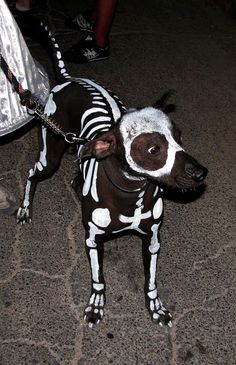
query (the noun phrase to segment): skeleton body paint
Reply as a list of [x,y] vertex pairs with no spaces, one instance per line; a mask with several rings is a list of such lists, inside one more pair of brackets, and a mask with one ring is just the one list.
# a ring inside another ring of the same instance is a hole
[[[161,325],[166,324],[171,327],[171,316],[162,303],[158,295],[156,276],[156,268],[160,247],[159,232],[163,211],[162,190],[158,185],[167,182],[173,188],[181,186],[187,189],[197,187],[205,178],[207,170],[184,152],[173,125],[167,115],[155,107],[126,110],[117,97],[108,90],[91,80],[83,78],[73,78],[68,74],[58,45],[53,37],[47,32],[54,49],[53,58],[60,84],[53,88],[45,108],[45,114],[54,116],[64,130],[74,132],[79,136],[89,140],[84,147],[79,145],[78,152],[79,156],[86,157],[80,162],[79,166],[83,180],[79,177],[77,182],[82,180],[82,200],[83,220],[86,232],[86,250],[90,265],[92,285],[90,298],[84,312],[86,320],[91,327],[102,319],[105,302],[105,283],[102,271],[103,242],[112,234],[125,233],[131,230],[141,235],[143,243],[143,258],[145,269],[145,287],[146,303],[152,319]],[[42,128],[41,142],[42,146],[37,162],[29,172],[23,203],[18,212],[18,221],[23,224],[31,219],[30,210],[37,181],[47,178],[53,174],[59,166],[61,158],[67,146],[64,140],[60,140]],[[79,189],[75,186],[76,190],[80,194]]]
[[160,247],[160,243],[158,239],[158,232],[160,224],[159,222],[158,224],[154,224],[151,228],[152,236],[150,244],[148,248],[150,255],[149,277],[146,295],[150,313],[153,320],[158,322],[162,326],[164,322],[170,327],[172,327],[171,316],[167,309],[163,305],[158,295],[157,288],[156,279],[156,275],[157,263]]
[[[125,108],[116,96],[112,96],[106,89],[91,80],[85,79],[76,79],[77,82],[89,92],[92,98],[91,104],[93,105],[90,109],[86,110],[81,119],[81,128],[80,137],[90,139],[94,139],[99,133],[108,131],[113,124],[117,122],[120,117],[124,112]],[[83,196],[87,196],[89,193],[97,203],[99,200],[97,192],[97,178],[98,162],[93,158],[81,163],[80,168],[84,179]],[[82,146],[79,147],[78,154],[80,153]],[[107,112],[111,109],[111,113]]]
[[[87,251],[89,257],[91,270],[92,280],[92,292],[87,306],[85,309],[85,321],[92,313],[96,318],[98,324],[103,316],[103,309],[105,302],[105,285],[101,277],[100,272],[99,255],[98,251],[99,247],[97,247],[96,240],[96,236],[101,235],[105,233],[104,229],[107,228],[111,222],[110,211],[106,208],[96,208],[92,213],[92,222],[89,222],[89,236],[86,240]],[[93,323],[89,321],[89,326],[93,328]]]
[[[155,178],[170,174],[175,160],[175,156],[176,152],[184,150],[174,139],[171,132],[171,124],[167,116],[160,110],[150,107],[148,107],[143,109],[131,112],[126,114],[122,120],[120,128],[121,133],[123,138],[126,155],[126,159],[131,168],[135,171]],[[163,167],[159,169],[151,171],[152,170],[147,170],[137,164],[132,158],[131,153],[132,143],[136,137],[140,135],[144,131],[149,134],[156,132],[164,136],[168,144],[167,158]]]
[[139,228],[141,221],[147,219],[151,217],[151,211],[149,211],[143,212],[143,201],[144,191],[141,191],[139,195],[138,194],[138,199],[136,203],[136,207],[133,216],[127,217],[129,216],[121,215],[119,217],[120,222],[124,224],[128,224],[129,225],[117,231],[112,232],[114,233],[118,233],[127,230],[134,230],[140,233],[145,234],[145,232],[144,232]]

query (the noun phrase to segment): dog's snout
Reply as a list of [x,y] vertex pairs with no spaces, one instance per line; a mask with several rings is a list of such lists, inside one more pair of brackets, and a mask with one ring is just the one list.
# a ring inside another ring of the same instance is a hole
[[195,166],[191,164],[186,164],[185,169],[186,174],[192,178],[195,181],[199,183],[204,182],[202,181],[206,178],[208,171],[205,167],[201,166],[202,165]]

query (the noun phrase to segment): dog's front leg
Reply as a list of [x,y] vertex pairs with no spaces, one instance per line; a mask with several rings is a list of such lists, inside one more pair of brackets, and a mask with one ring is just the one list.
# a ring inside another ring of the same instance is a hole
[[145,277],[145,292],[147,309],[151,315],[152,320],[156,322],[160,325],[168,325],[169,327],[173,326],[171,321],[172,317],[167,309],[163,305],[158,295],[156,277],[157,262],[160,248],[160,245],[158,237],[158,231],[160,223],[158,224],[153,224],[151,228],[151,234],[143,238],[143,257]]
[[90,222],[89,225],[90,227],[89,232],[86,233],[86,250],[90,265],[92,286],[90,299],[85,309],[84,314],[85,314],[84,318],[91,328],[92,328],[94,324],[98,324],[102,320],[103,316],[103,312],[105,303],[105,283],[103,275],[103,256],[104,246],[102,241],[97,236],[102,234],[105,232],[98,228],[94,223]]

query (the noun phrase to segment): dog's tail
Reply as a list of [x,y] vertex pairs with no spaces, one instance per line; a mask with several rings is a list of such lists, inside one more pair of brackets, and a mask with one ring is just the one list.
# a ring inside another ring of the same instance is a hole
[[54,71],[57,84],[58,83],[63,83],[72,77],[70,75],[66,68],[65,64],[62,58],[62,54],[59,46],[55,38],[50,30],[47,25],[42,22],[40,22],[41,38],[41,42],[49,55],[51,58],[53,62]]

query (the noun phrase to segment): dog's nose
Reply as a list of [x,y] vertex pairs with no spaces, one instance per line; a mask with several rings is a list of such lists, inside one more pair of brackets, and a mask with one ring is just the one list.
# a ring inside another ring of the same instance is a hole
[[206,177],[208,172],[206,168],[205,167],[201,167],[200,169],[195,170],[194,174],[193,175],[193,179],[197,182],[202,182]]
[[203,181],[206,178],[208,171],[206,168],[200,165],[199,166],[195,166],[187,164],[187,166],[185,168],[186,173],[193,179],[197,182],[199,183]]

